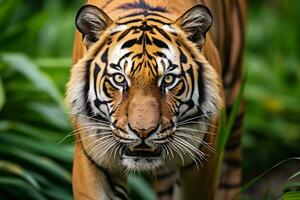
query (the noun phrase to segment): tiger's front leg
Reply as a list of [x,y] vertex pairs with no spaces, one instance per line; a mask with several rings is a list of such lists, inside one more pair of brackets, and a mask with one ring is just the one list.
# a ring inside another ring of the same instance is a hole
[[[216,192],[218,188],[219,178],[218,180],[217,164],[217,160],[216,153],[210,150],[205,147],[199,149],[207,155],[207,159],[200,163],[195,162],[191,160],[187,161],[184,165],[176,168],[166,168],[157,170],[155,179],[153,180],[153,184],[159,200],[189,200],[193,199],[206,200],[214,200]],[[205,139],[207,141],[212,145],[215,146],[214,135],[207,135]],[[214,129],[209,131],[215,131]]]
[[98,165],[85,153],[80,142],[75,143],[75,153],[73,167],[73,194],[75,200],[87,200],[85,199],[94,200],[106,200],[111,199],[115,200],[124,199],[128,199],[127,195],[126,182],[125,176],[122,175],[122,173],[105,168]]
[[180,200],[178,199],[186,200],[195,199],[208,200],[212,200],[215,198],[215,194],[217,187],[217,180],[215,175],[216,171],[215,170],[214,161],[206,164],[208,166],[197,166],[194,162],[180,169],[174,170],[168,169],[158,170],[154,181],[153,182],[155,190],[157,194],[157,199],[162,200]]

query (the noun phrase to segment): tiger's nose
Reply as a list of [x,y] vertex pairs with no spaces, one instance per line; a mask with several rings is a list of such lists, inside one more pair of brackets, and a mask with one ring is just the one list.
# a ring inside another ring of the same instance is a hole
[[155,127],[147,128],[149,129],[140,128],[133,126],[130,124],[128,124],[130,130],[138,136],[139,138],[144,139],[148,138],[151,135],[156,132],[159,127],[159,125],[158,123]]
[[160,122],[160,112],[159,103],[156,98],[147,96],[135,96],[131,101],[129,105],[128,112],[128,124],[130,129],[137,135],[141,138],[146,138],[148,137],[158,129]]

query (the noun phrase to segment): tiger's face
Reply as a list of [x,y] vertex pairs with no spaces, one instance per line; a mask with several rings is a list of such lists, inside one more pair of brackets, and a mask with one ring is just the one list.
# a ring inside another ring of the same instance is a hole
[[113,22],[103,11],[93,6],[84,6],[78,13],[76,20],[78,30],[82,33],[87,49],[86,56],[73,67],[70,83],[68,87],[68,100],[70,104],[76,126],[80,128],[80,140],[86,153],[97,163],[111,165],[120,165],[130,170],[151,170],[168,163],[184,162],[189,159],[198,162],[205,156],[199,149],[201,145],[205,145],[203,138],[209,127],[210,120],[217,117],[220,107],[219,84],[217,74],[204,58],[202,51],[205,39],[205,35],[212,23],[212,17],[207,8],[200,6],[194,7],[174,22],[163,16],[149,14],[141,16],[132,16]]

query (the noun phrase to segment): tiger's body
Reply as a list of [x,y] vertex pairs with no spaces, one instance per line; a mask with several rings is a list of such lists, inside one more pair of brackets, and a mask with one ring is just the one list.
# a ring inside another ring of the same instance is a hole
[[68,86],[67,102],[72,113],[73,126],[76,131],[76,139],[73,169],[73,190],[75,199],[127,199],[126,172],[131,171],[152,171],[157,175],[153,183],[158,199],[232,199],[239,189],[241,181],[241,125],[244,107],[241,107],[224,155],[223,170],[220,179],[216,170],[216,156],[214,151],[218,136],[218,129],[220,121],[220,110],[225,106],[230,110],[239,90],[242,79],[242,57],[246,4],[244,0],[204,0],[192,1],[166,0],[162,1],[146,0],[88,0],[87,4],[95,6],[83,7],[78,13],[76,20],[77,29],[73,54],[74,64]]

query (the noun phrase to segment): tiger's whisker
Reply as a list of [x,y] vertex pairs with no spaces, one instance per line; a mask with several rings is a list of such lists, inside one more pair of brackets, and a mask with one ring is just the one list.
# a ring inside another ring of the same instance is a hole
[[[78,135],[80,134],[79,131],[84,131],[99,130],[112,130],[105,127],[104,128],[100,126],[90,126],[88,127],[82,127],[75,129],[71,132],[69,133],[60,140],[57,144],[59,144],[65,140],[66,138]],[[101,133],[100,131],[99,135]],[[79,133],[76,133],[77,132]]]
[[107,121],[96,119],[92,117],[87,116],[82,114],[70,112],[67,112],[70,114],[83,117],[89,119],[96,121],[101,122],[108,124],[109,124],[109,121]]
[[209,117],[209,115],[213,115],[215,113],[208,113],[208,114],[196,116],[182,121],[178,121],[177,123],[182,123],[187,122],[192,120],[197,119],[204,117]]
[[214,135],[216,135],[212,132],[211,132],[200,130],[195,129],[191,128],[184,127],[175,128],[178,130],[193,131],[192,132],[204,133]]
[[193,121],[195,122],[192,121],[188,121],[190,122],[178,123],[176,124],[180,126],[191,124],[201,124],[212,127],[217,128],[219,128],[217,126],[207,123],[199,121]]
[[79,137],[81,138],[75,141],[75,142],[79,142],[91,137],[98,136],[105,136],[110,135],[113,133],[111,132],[102,132],[101,134],[97,133],[88,135],[83,137]]
[[204,140],[193,135],[191,135],[181,132],[176,132],[177,135],[180,136],[190,139],[193,141],[195,141],[199,143],[200,144],[202,144],[210,150],[210,151],[215,152],[215,150],[206,142]]

